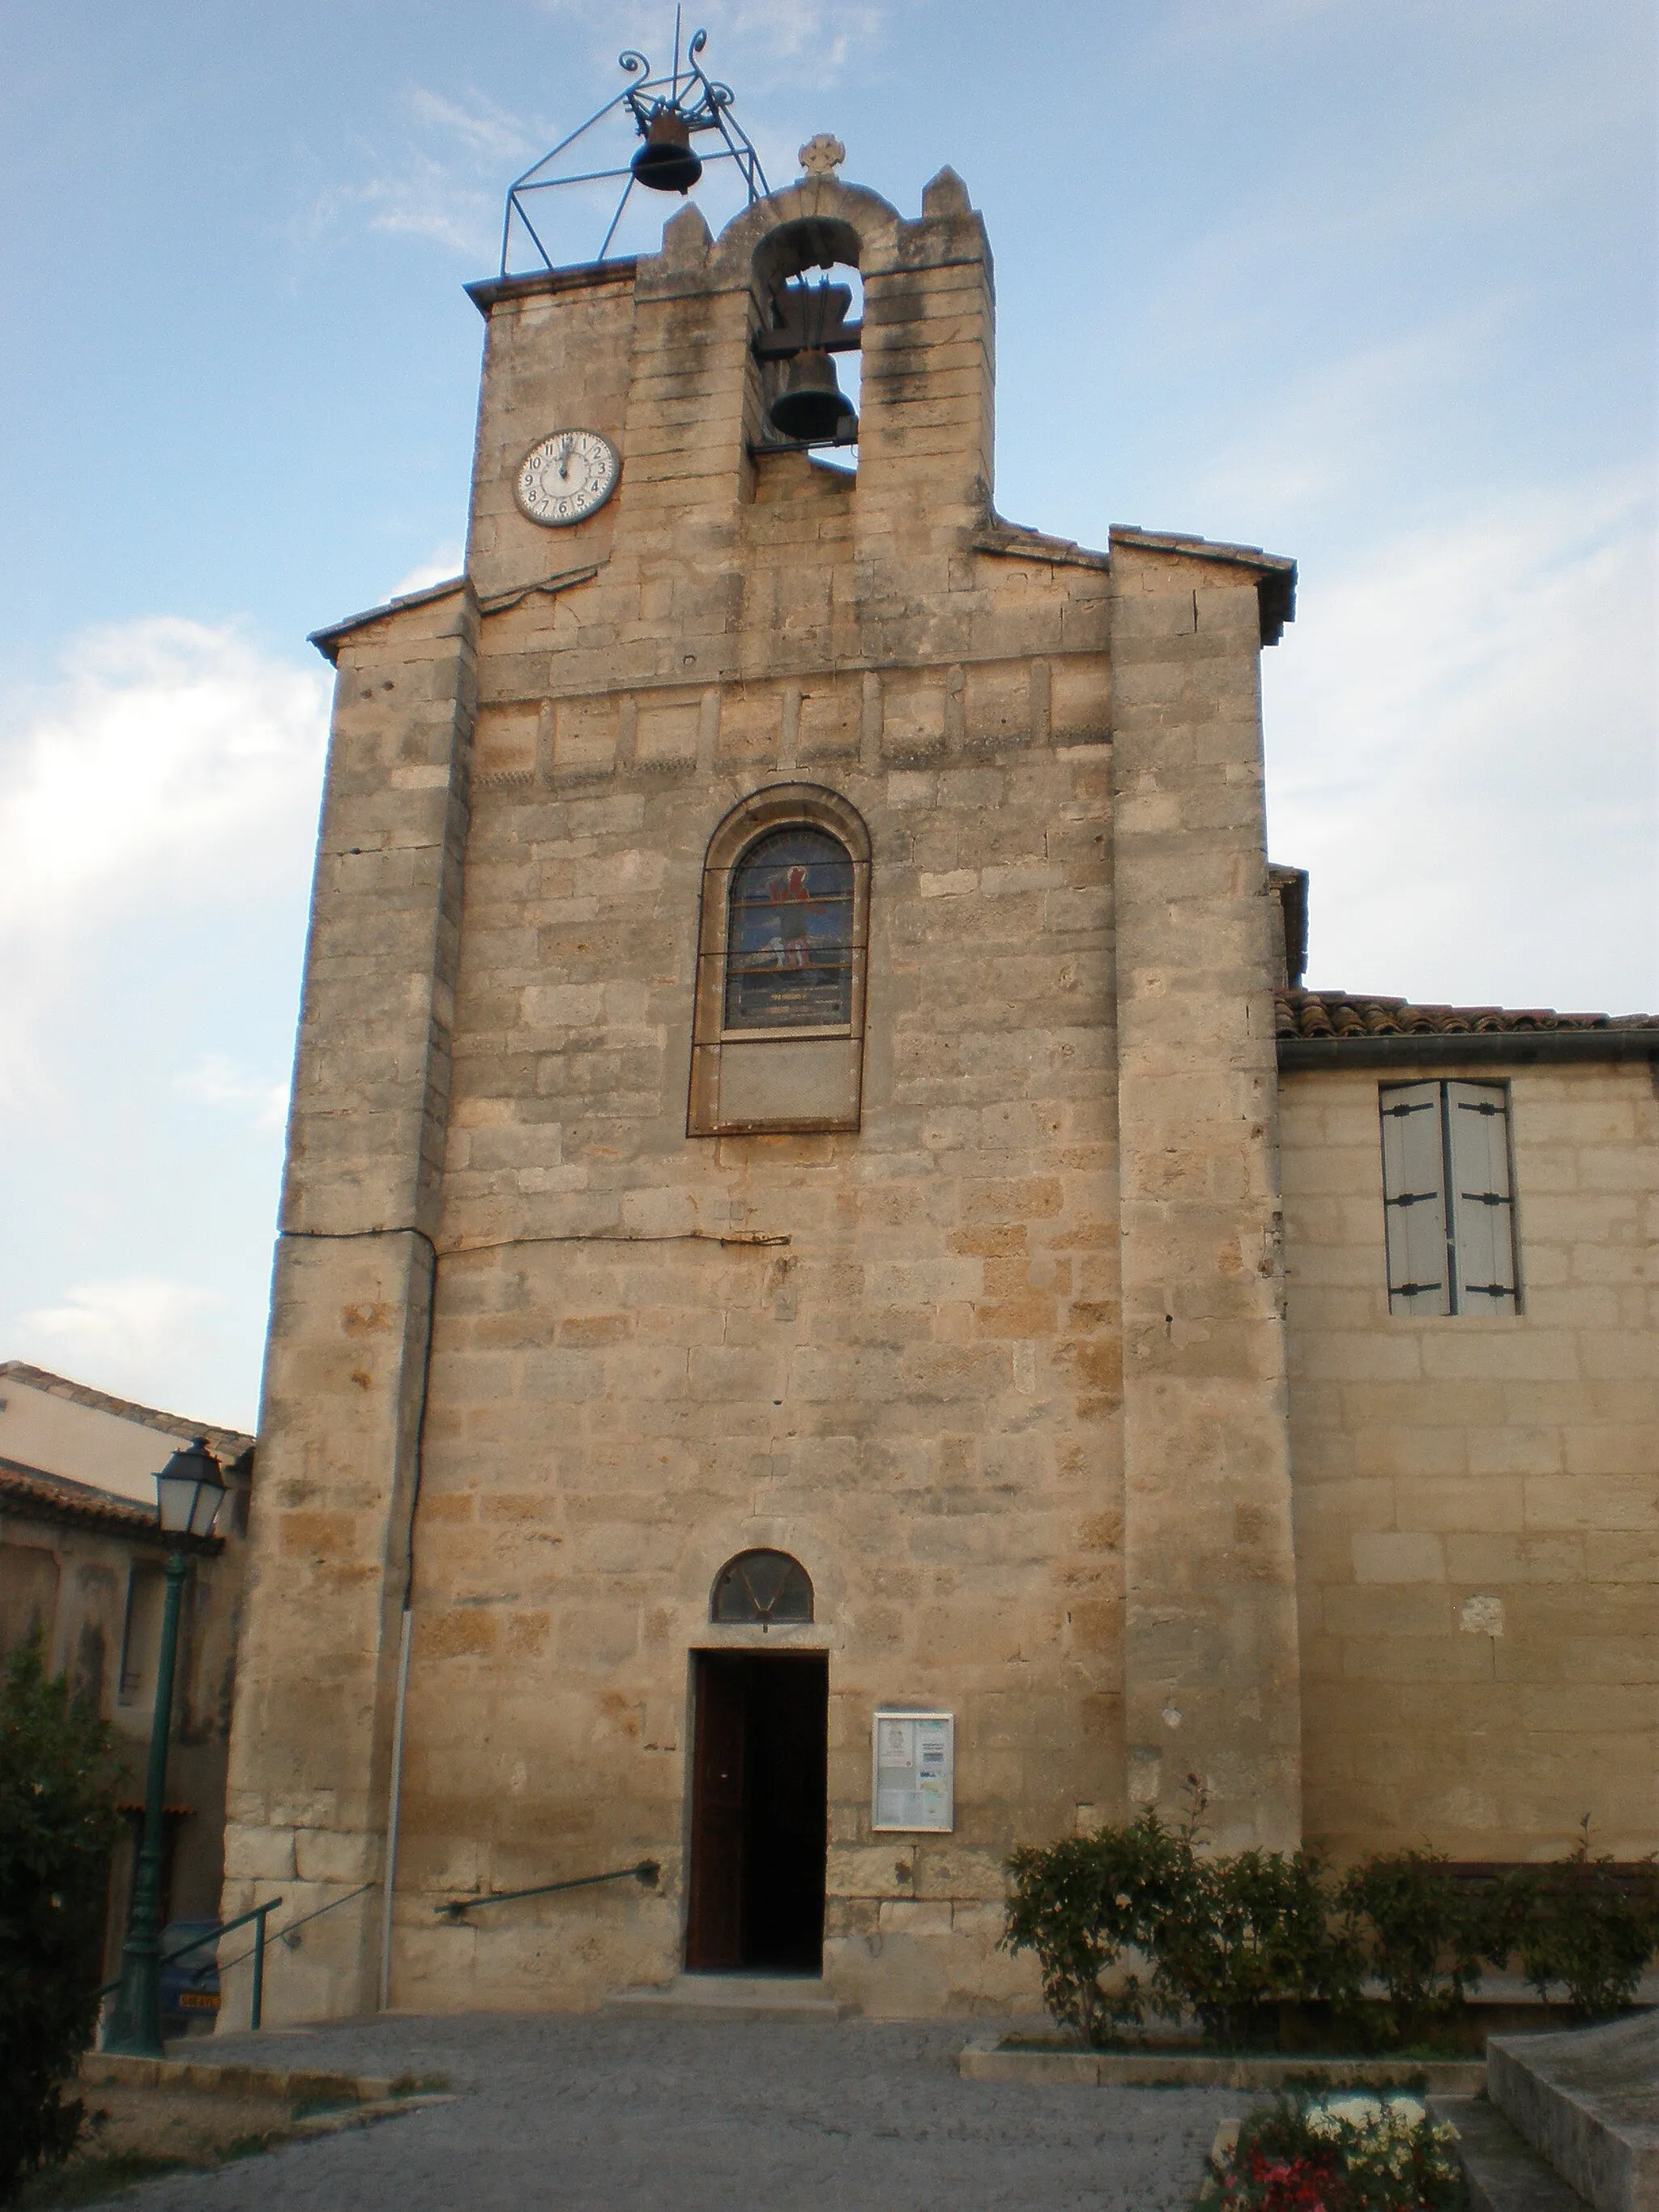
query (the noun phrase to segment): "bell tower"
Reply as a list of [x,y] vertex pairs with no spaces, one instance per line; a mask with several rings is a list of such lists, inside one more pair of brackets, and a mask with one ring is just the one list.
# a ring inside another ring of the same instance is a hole
[[[1269,902],[1263,847],[1257,655],[1291,611],[1291,566],[1255,550],[1125,531],[1098,551],[1000,520],[993,505],[994,286],[984,225],[947,168],[910,216],[838,176],[839,143],[817,138],[793,185],[755,197],[717,237],[688,204],[651,252],[473,284],[486,335],[465,574],[317,634],[338,672],[261,1420],[250,1619],[234,1732],[226,1911],[273,1893],[331,1907],[267,2002],[296,2018],[374,2005],[590,2005],[623,1990],[782,1959],[868,2009],[902,2014],[1030,2001],[1027,1971],[996,1950],[1007,1850],[1207,1782],[1218,1841],[1283,1844],[1298,1832],[1298,1723],[1278,1251]],[[634,180],[684,176],[730,102],[670,102],[639,96]],[[507,1895],[650,1863],[658,1875],[528,1904]]]

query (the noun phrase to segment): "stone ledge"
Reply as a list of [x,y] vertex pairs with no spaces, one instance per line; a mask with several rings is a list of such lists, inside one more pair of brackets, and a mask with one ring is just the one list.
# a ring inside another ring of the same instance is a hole
[[793,2021],[833,2021],[847,2015],[850,2008],[828,1994],[820,1980],[744,1976],[685,1974],[667,1984],[627,1990],[607,1997],[605,2006],[606,2012],[679,2018],[755,2018]]
[[1373,2058],[1335,2059],[1307,2057],[1231,2057],[1222,2055],[1004,2049],[1002,2037],[989,2034],[969,2039],[958,2057],[958,2075],[969,2080],[1117,2087],[1199,2087],[1272,2091],[1304,2084],[1366,2089],[1399,2088],[1474,2096],[1485,2088],[1486,2066],[1480,2061],[1415,2062]]
[[88,2052],[82,2057],[76,2077],[88,2086],[155,2087],[212,2092],[239,2097],[264,2097],[296,2103],[346,2099],[357,2105],[392,2104],[400,2109],[409,2100],[393,2099],[392,2079],[316,2071],[266,2069],[233,2063],[217,2063],[168,2058],[158,2059],[119,2054]]

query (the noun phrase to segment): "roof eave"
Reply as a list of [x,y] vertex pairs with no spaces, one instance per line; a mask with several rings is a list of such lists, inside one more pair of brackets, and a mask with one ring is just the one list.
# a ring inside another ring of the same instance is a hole
[[383,604],[308,634],[307,639],[331,665],[337,665],[338,647],[355,632],[392,617],[442,599],[471,588],[468,577],[462,574],[416,592],[396,597]]
[[608,282],[633,283],[638,270],[638,257],[620,256],[607,260],[468,282],[463,289],[486,321],[497,302],[562,291],[588,289]]
[[1659,1030],[1610,1027],[1583,1030],[1421,1032],[1320,1037],[1279,1035],[1275,1041],[1280,1072],[1377,1067],[1441,1067],[1455,1064],[1534,1065],[1659,1060]]
[[0,1517],[87,1529],[159,1550],[176,1548],[200,1556],[218,1557],[226,1549],[225,1538],[216,1535],[163,1533],[156,1518],[134,1502],[114,1498],[101,1498],[88,1486],[13,1462],[0,1463]]
[[1149,532],[1133,526],[1112,526],[1108,543],[1114,554],[1121,548],[1170,555],[1250,572],[1256,583],[1261,625],[1261,640],[1264,647],[1278,643],[1286,624],[1295,619],[1297,566],[1293,557],[1270,555],[1259,547],[1209,541],[1200,537],[1180,533]]

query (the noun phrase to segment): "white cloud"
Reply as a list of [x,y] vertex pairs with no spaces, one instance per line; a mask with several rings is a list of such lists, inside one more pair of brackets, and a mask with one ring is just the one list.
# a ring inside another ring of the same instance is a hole
[[33,1029],[54,1024],[76,982],[137,933],[304,885],[310,867],[326,728],[327,677],[273,659],[234,629],[161,617],[85,632],[64,650],[59,681],[0,704],[0,1010],[14,1086],[31,1063]]
[[1264,664],[1273,855],[1312,870],[1310,982],[1430,1000],[1622,1012],[1659,1011],[1659,937],[1656,932],[1654,515],[1644,489],[1581,483],[1516,498],[1456,523],[1395,538],[1337,577],[1305,585],[1297,623]]
[[[702,58],[703,68],[717,81],[738,70],[739,61],[757,72],[769,65],[787,64],[796,85],[821,86],[834,82],[855,53],[881,43],[890,10],[868,0],[710,0],[696,13],[695,26],[708,29],[710,45]],[[596,57],[624,45],[643,52],[657,71],[667,71],[672,62],[672,34],[665,33],[665,16],[654,3],[595,10],[591,0],[542,0],[544,13],[580,21],[590,31],[589,47]],[[604,28],[595,19],[603,11]]]
[[368,228],[385,233],[423,237],[482,264],[492,258],[499,221],[494,203],[505,191],[492,192],[458,175],[455,166],[418,149],[408,149],[395,168],[337,198],[341,202],[355,200],[367,211]]
[[388,596],[394,598],[417,592],[451,580],[462,573],[465,557],[464,550],[459,542],[453,542],[436,547],[425,561],[416,563],[396,582]]
[[204,1322],[222,1301],[212,1294],[188,1285],[154,1276],[132,1276],[119,1279],[88,1282],[64,1292],[62,1302],[21,1314],[10,1332],[9,1356],[32,1360],[53,1370],[93,1380],[98,1388],[149,1403],[173,1403],[166,1394],[178,1377],[179,1403],[201,1389],[194,1376],[203,1364],[204,1339],[214,1334]]
[[289,1094],[288,1083],[264,1080],[246,1075],[223,1054],[204,1054],[194,1067],[174,1078],[173,1087],[178,1096],[212,1107],[251,1112],[258,1127],[280,1130],[285,1124]]
[[303,229],[308,236],[347,220],[362,221],[371,231],[425,238],[483,264],[493,260],[498,252],[502,203],[512,178],[545,149],[544,125],[525,121],[470,88],[447,96],[416,85],[404,97],[407,128],[401,143],[377,153],[374,173],[358,183],[331,187],[316,204]]
[[0,937],[83,925],[137,894],[174,906],[209,903],[259,869],[276,820],[290,827],[313,820],[327,708],[326,678],[267,657],[234,630],[161,617],[83,633],[64,650],[60,683],[44,692],[14,700],[0,726],[6,776],[0,794]]
[[410,108],[419,122],[448,137],[483,161],[501,167],[522,162],[534,153],[524,121],[471,88],[458,100],[416,86],[409,95]]
[[[1498,353],[1503,313],[1499,301],[1492,299],[1466,302],[1454,314],[1400,333],[1387,343],[1323,361],[1287,380],[1271,409],[1252,422],[1231,445],[1219,447],[1172,496],[1199,514],[1247,514],[1261,518],[1258,528],[1294,526],[1312,511],[1370,489],[1399,459],[1413,416],[1443,405],[1448,392],[1471,385]],[[1170,322],[1165,331],[1173,347],[1176,326]]]

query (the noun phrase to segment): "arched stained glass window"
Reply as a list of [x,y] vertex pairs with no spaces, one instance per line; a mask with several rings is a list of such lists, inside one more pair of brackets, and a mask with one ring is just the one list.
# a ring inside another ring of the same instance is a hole
[[732,873],[723,1026],[728,1030],[845,1027],[852,1019],[854,962],[854,866],[848,851],[836,838],[814,828],[793,826],[771,832],[750,848]]
[[813,1619],[813,1588],[805,1570],[790,1555],[763,1548],[738,1554],[722,1569],[714,1583],[710,1616],[713,1622],[755,1624],[811,1623]]
[[872,859],[868,829],[850,803],[827,787],[803,782],[766,786],[736,805],[714,831],[704,858],[686,1131],[689,1136],[857,1131],[860,1124],[866,956],[870,931]]

